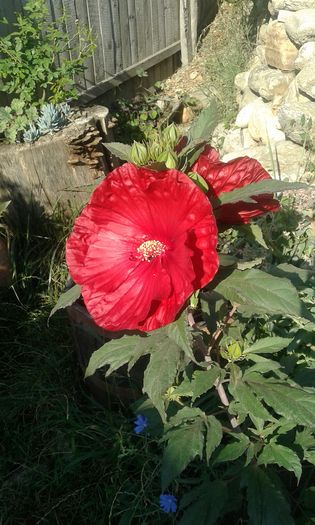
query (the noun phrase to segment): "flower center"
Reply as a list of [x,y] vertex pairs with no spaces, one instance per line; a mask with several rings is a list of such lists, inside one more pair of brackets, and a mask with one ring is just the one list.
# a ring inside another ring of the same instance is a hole
[[141,260],[150,261],[154,258],[161,255],[165,252],[166,246],[161,242],[157,240],[150,240],[143,242],[137,249],[138,254],[141,256]]

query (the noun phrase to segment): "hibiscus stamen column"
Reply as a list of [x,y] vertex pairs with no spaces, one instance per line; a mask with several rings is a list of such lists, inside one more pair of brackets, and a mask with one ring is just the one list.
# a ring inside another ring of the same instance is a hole
[[150,261],[154,258],[161,255],[165,253],[166,247],[163,243],[157,240],[150,240],[143,242],[137,249],[138,254],[141,256],[141,260]]

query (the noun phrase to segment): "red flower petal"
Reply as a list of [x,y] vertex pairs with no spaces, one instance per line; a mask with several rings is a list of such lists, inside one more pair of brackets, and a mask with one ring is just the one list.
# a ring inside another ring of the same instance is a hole
[[[217,160],[212,161],[211,158],[215,158],[215,153],[207,151],[202,153],[197,161],[192,167],[192,171],[196,172],[204,178],[209,186],[208,196],[210,200],[216,198],[223,192],[228,192],[245,186],[252,183],[271,178],[267,171],[263,168],[257,160],[246,157],[237,158],[225,163],[219,161],[217,155]],[[279,202],[273,198],[273,194],[265,194],[254,196],[255,203],[249,203],[241,201],[236,203],[219,206],[216,210],[216,215],[219,222],[226,224],[248,223],[251,218],[264,214],[269,211],[277,211],[279,208]]]
[[191,294],[209,282],[216,273],[218,266],[218,257],[216,252],[217,236],[216,222],[208,199],[187,176],[175,170],[156,172],[126,164],[111,173],[95,190],[89,202],[76,221],[67,243],[66,257],[72,278],[82,287],[82,294],[87,308],[97,324],[109,330],[153,330],[173,321]]

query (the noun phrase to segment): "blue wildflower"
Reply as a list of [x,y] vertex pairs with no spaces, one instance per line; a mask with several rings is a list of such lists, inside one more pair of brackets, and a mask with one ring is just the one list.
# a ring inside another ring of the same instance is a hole
[[170,494],[161,494],[160,497],[160,506],[163,511],[167,513],[175,513],[177,510],[177,500],[175,496]]
[[138,434],[144,431],[144,430],[148,425],[148,420],[145,416],[141,415],[137,415],[134,422],[134,432]]

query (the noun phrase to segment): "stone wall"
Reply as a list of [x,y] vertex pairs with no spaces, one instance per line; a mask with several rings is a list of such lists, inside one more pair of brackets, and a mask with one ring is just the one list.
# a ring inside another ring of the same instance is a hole
[[239,111],[234,126],[225,136],[222,148],[223,160],[227,161],[238,156],[245,155],[256,158],[270,171],[283,178],[294,180],[302,176],[306,178],[315,146],[315,0],[271,0],[269,4],[270,20],[261,26],[256,49],[248,70],[236,76],[235,80],[238,96]]

